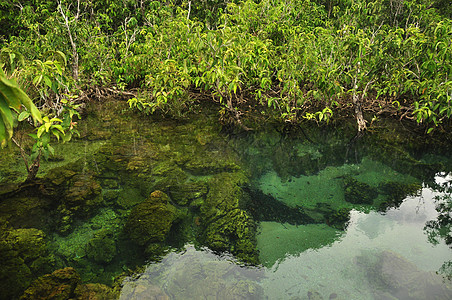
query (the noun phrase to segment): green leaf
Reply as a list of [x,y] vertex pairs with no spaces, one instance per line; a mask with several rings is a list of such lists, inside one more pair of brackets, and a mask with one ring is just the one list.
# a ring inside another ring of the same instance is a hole
[[13,90],[14,94],[19,101],[26,107],[28,112],[30,112],[31,115],[35,122],[37,121],[42,122],[42,119],[41,114],[32,101],[28,96],[22,89],[18,88],[14,89]]
[[54,148],[49,144],[48,146],[47,144],[47,149],[52,156],[54,156]]
[[43,78],[46,85],[50,88],[52,88],[52,82],[50,78],[46,75],[44,75]]
[[54,128],[58,130],[64,135],[65,133],[63,127],[60,125],[53,125],[52,128]]
[[43,125],[39,127],[37,133],[37,137],[40,138],[45,131],[46,130],[45,125],[44,127]]
[[57,139],[59,141],[61,133],[60,132],[55,130],[51,130],[52,133]]
[[5,131],[5,138],[9,140],[12,136],[13,132],[13,125],[14,123],[12,113],[5,99],[1,93],[0,94],[0,115],[1,121],[4,125]]
[[7,136],[6,129],[3,122],[2,118],[0,118],[0,142],[1,148],[4,148],[7,144],[8,139]]
[[30,116],[30,113],[27,111],[22,111],[18,117],[18,121],[20,122],[26,119]]
[[38,75],[33,79],[32,83],[35,85],[37,85],[41,82],[43,75]]
[[18,109],[20,109],[20,100],[15,97],[14,89],[18,88],[17,86],[13,88],[11,82],[6,83],[8,80],[6,78],[0,77],[0,92],[5,98],[8,104],[8,106]]

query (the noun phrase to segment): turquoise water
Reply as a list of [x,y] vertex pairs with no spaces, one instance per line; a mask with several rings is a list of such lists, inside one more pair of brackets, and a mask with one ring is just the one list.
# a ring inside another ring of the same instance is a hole
[[[122,112],[125,105],[108,102],[89,108],[89,118],[80,122],[81,138],[55,147],[58,156],[43,164],[35,184],[17,185],[26,175],[20,157],[11,151],[0,157],[0,256],[0,299],[19,299],[25,290],[37,294],[35,278],[72,266],[79,275],[72,297],[82,299],[95,294],[101,299],[439,299],[452,299],[452,236],[451,232],[452,190],[452,163],[447,142],[420,139],[417,135],[390,127],[354,139],[355,129],[345,126],[322,128],[314,126],[286,129],[270,124],[252,132],[235,133],[222,131],[217,116],[208,113],[189,120],[153,120]],[[64,287],[55,290],[41,285],[44,294],[63,293]]]

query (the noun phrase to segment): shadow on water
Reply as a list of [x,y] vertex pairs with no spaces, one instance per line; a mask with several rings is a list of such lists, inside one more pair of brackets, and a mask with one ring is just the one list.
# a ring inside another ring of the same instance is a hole
[[451,276],[451,161],[444,145],[432,148],[426,141],[417,141],[408,133],[398,134],[388,125],[359,139],[355,138],[354,129],[347,125],[327,129],[313,126],[294,128],[268,126],[252,132],[225,135],[218,126],[216,116],[208,114],[183,122],[144,120],[127,113],[109,115],[105,112],[122,111],[120,103],[110,102],[91,107],[80,140],[67,145],[58,145],[56,152],[62,156],[47,163],[37,182],[26,186],[17,184],[24,175],[19,164],[6,163],[15,153],[3,156],[0,171],[0,255],[0,299],[35,299],[37,295],[58,295],[62,298],[147,299],[452,299]]

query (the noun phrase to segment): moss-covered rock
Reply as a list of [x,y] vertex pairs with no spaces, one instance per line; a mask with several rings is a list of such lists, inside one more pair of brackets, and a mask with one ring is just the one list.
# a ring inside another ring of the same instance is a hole
[[49,253],[45,234],[40,230],[34,228],[18,229],[9,228],[3,221],[0,234],[0,293],[0,299],[10,299],[17,298],[30,283],[33,279],[42,274],[49,272],[52,268],[54,264],[54,259]]
[[252,217],[243,209],[248,196],[245,192],[242,187],[248,184],[248,179],[243,172],[235,172],[233,173],[221,173],[212,177],[209,183],[209,192],[205,201],[201,207],[201,216],[200,220],[201,224],[204,228],[203,237],[204,243],[212,249],[216,251],[229,251],[242,260],[248,263],[258,263],[258,258],[255,235],[256,229],[256,225]]
[[346,229],[348,223],[350,219],[350,208],[341,208],[339,209],[334,211],[326,215],[326,223],[330,226],[336,229],[340,229],[342,230]]
[[94,260],[96,263],[105,264],[109,263],[114,257],[117,251],[116,244],[112,233],[106,230],[101,230],[95,234],[93,238],[87,243],[86,247],[85,252],[88,258]]
[[374,199],[379,195],[377,189],[365,183],[361,182],[350,176],[346,176],[344,179],[344,192],[346,201],[355,204],[373,204]]
[[145,246],[151,243],[160,242],[164,242],[171,228],[171,226],[176,217],[176,208],[169,203],[169,197],[163,192],[156,190],[142,203],[133,208],[127,220],[126,229],[131,239],[140,245]]
[[25,300],[45,299],[62,300],[73,299],[75,296],[75,290],[77,285],[80,281],[80,277],[78,273],[71,267],[66,268],[54,271],[52,274],[48,274],[38,278],[28,287],[20,299]]
[[399,206],[406,197],[411,196],[417,195],[422,188],[422,185],[419,183],[409,183],[391,182],[387,182],[379,185],[379,189],[386,195],[387,199],[381,203],[379,209],[384,211],[390,208],[395,208]]
[[208,189],[208,184],[204,181],[192,181],[173,186],[170,188],[169,193],[174,202],[182,206],[188,206],[194,201],[198,199],[203,198],[207,195]]
[[56,213],[58,218],[56,228],[61,234],[68,234],[72,229],[72,224],[76,218],[86,218],[92,216],[103,203],[101,186],[97,180],[94,172],[89,170],[82,170],[82,162],[78,161],[62,167],[51,169],[43,179],[43,183],[40,189],[43,194],[58,203]]

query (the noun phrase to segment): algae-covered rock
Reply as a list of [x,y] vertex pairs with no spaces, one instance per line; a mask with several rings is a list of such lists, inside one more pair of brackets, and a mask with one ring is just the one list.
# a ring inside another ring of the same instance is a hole
[[106,230],[101,230],[95,234],[93,238],[87,243],[86,247],[85,252],[88,258],[93,260],[98,263],[102,264],[106,264],[110,262],[116,254],[117,249],[116,248],[116,244],[112,233],[111,233]]
[[1,259],[0,266],[0,299],[7,300],[17,298],[30,283],[32,279],[32,274],[29,267],[25,263],[24,261],[13,248],[12,246],[4,241],[0,241],[0,255]]
[[244,209],[248,196],[242,188],[248,183],[248,178],[241,172],[233,173],[221,173],[212,177],[209,183],[209,192],[205,201],[201,207],[201,222],[204,227],[203,238],[205,244],[215,251],[229,251],[245,262],[252,263],[258,263],[258,257],[255,237],[256,225],[253,219]]
[[82,284],[81,279],[77,271],[74,268],[68,267],[66,268],[57,270],[52,273],[40,277],[34,281],[26,290],[20,299],[23,300],[49,299],[56,300],[66,300],[70,299],[79,300],[97,300],[104,300],[117,299],[119,296],[119,292],[112,288],[103,284],[96,283]]
[[350,219],[350,209],[348,208],[341,208],[339,209],[334,211],[327,215],[327,224],[333,228],[345,230]]
[[214,174],[222,172],[231,172],[239,170],[240,166],[231,157],[218,155],[217,153],[208,152],[204,152],[200,155],[192,156],[184,165],[184,169],[195,175],[205,175]]
[[57,224],[57,230],[63,234],[68,234],[72,229],[72,224],[75,218],[85,218],[90,216],[100,207],[103,202],[102,195],[102,188],[97,180],[93,171],[86,170],[80,171],[83,166],[81,160],[62,167],[55,168],[49,171],[43,180],[44,184],[41,190],[45,191],[48,196],[58,201],[57,213],[58,217]]
[[380,204],[380,210],[385,210],[394,207],[394,208],[398,207],[407,196],[413,196],[417,194],[421,189],[422,185],[418,183],[409,183],[409,184],[397,182],[387,182],[379,185],[379,189],[387,196],[387,200]]
[[54,263],[53,257],[49,255],[46,238],[45,234],[40,230],[34,228],[20,229],[12,229],[2,226],[0,246],[0,299],[10,299],[18,297],[36,276],[43,274],[50,271]]
[[206,182],[202,181],[196,181],[184,183],[171,187],[169,193],[171,197],[177,205],[185,206],[189,205],[193,201],[206,196],[208,191],[208,186]]
[[72,229],[71,225],[75,217],[87,217],[93,214],[102,203],[101,187],[93,175],[94,174],[86,173],[84,174],[78,174],[73,176],[68,184],[65,194],[58,208],[61,217],[59,226],[58,227],[59,232],[65,234],[69,233]]
[[361,182],[350,176],[346,176],[344,179],[344,185],[345,201],[355,204],[372,204],[374,200],[378,195],[377,189],[372,187],[365,183]]
[[22,259],[27,263],[29,263],[46,254],[47,250],[47,244],[45,238],[45,234],[40,230],[33,228],[25,228],[21,229],[14,229],[9,231],[5,239],[7,243],[11,244],[14,250],[18,251]]
[[164,242],[176,216],[176,208],[169,203],[169,197],[164,193],[158,190],[152,193],[144,202],[136,206],[131,212],[127,221],[126,230],[129,234],[130,238],[140,245],[144,246],[152,242]]
[[74,298],[75,294],[75,290],[77,285],[80,281],[80,277],[78,273],[71,267],[66,268],[54,271],[52,274],[48,274],[41,277],[34,281],[26,290],[20,299],[23,300],[48,299],[61,300],[65,300]]

